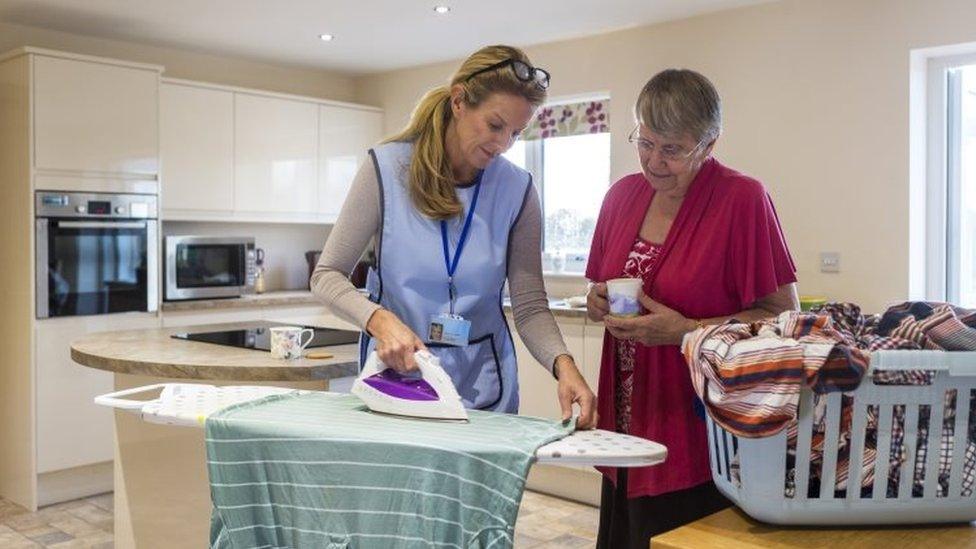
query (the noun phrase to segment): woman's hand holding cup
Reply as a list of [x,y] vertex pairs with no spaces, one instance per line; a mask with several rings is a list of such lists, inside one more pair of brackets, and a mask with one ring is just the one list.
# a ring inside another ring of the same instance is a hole
[[589,319],[595,322],[600,322],[610,311],[607,296],[607,287],[605,283],[599,282],[594,282],[589,284],[589,290],[587,294],[587,315]]

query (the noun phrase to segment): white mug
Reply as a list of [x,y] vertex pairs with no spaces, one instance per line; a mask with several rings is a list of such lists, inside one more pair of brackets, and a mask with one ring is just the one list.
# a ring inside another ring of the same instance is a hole
[[[312,340],[314,336],[314,330],[310,328],[306,328],[289,326],[270,327],[271,337],[271,354],[273,358],[288,359],[294,359],[301,358],[302,352]],[[302,341],[304,334],[308,334],[308,338],[303,342]]]
[[608,297],[610,312],[612,316],[629,317],[638,316],[640,312],[639,296],[642,289],[643,281],[638,278],[618,278],[609,280],[606,282],[608,293]]

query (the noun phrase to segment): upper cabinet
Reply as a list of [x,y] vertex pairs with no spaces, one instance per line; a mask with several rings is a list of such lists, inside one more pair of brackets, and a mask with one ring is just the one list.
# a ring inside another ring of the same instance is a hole
[[78,172],[93,172],[97,175],[121,175],[156,176],[159,168],[158,156],[159,67],[133,66],[63,57],[33,55],[34,165],[36,169]]
[[228,216],[234,209],[234,93],[224,90],[166,82],[160,88],[160,155],[164,168],[164,187],[161,199],[163,211],[185,210],[203,215]]
[[357,170],[382,134],[383,114],[378,108],[165,78],[161,87],[162,215],[163,220],[330,223],[335,221]]
[[258,215],[272,213],[315,213],[317,200],[316,191],[318,128],[318,104],[271,97],[237,94],[235,109],[235,148],[234,161],[236,172],[234,210]]
[[383,127],[383,118],[382,113],[370,110],[363,110],[326,105],[320,105],[319,110],[319,142],[318,211],[329,219],[335,219],[338,215],[358,168],[367,158],[367,151],[381,139]]

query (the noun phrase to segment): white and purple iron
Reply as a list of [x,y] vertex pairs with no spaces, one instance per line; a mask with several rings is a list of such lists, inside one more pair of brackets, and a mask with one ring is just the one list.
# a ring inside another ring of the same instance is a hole
[[451,379],[440,365],[440,360],[428,351],[420,350],[414,356],[422,377],[412,377],[403,375],[383,364],[374,350],[367,359],[363,369],[351,388],[351,393],[360,398],[371,411],[410,417],[467,421],[468,415]]

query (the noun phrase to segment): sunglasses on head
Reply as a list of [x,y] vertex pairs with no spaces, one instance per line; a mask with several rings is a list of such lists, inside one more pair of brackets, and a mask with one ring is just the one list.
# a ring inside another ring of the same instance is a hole
[[550,77],[549,73],[543,69],[539,68],[533,67],[526,63],[515,59],[507,59],[474,72],[465,79],[467,81],[478,75],[498,69],[506,66],[510,66],[518,80],[525,82],[534,82],[539,88],[544,90],[549,87]]

